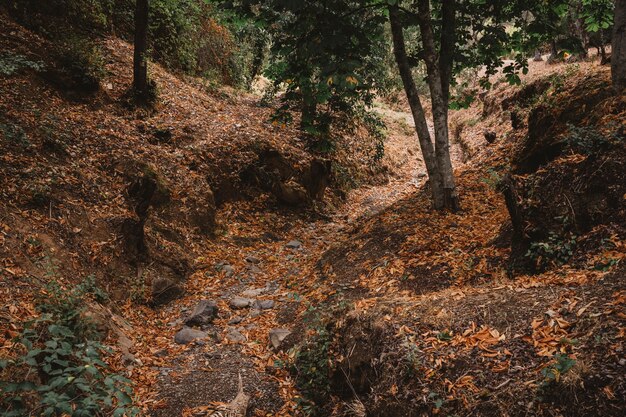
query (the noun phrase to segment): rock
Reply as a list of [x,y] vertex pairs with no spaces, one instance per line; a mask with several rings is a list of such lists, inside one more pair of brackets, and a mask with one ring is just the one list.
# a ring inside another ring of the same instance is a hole
[[209,335],[205,332],[187,327],[186,327],[177,332],[174,338],[175,342],[179,344],[188,344],[197,339],[201,339],[205,338]]
[[229,303],[231,308],[236,309],[242,309],[250,307],[254,302],[254,300],[249,298],[239,297],[234,297]]
[[218,316],[218,309],[217,305],[215,301],[209,300],[201,300],[196,306],[193,311],[189,317],[184,323],[188,326],[201,326],[209,324]]
[[181,288],[177,282],[170,278],[161,277],[155,279],[152,283],[151,303],[156,306],[165,304],[181,296],[184,292],[183,288]]
[[495,142],[497,138],[497,134],[493,131],[485,130],[483,133],[484,136],[486,141],[490,144],[494,143]]
[[250,255],[245,258],[246,263],[247,262],[253,264],[258,264],[261,262],[260,259],[257,258],[253,256]]
[[255,298],[264,293],[268,291],[268,287],[262,287],[264,288],[251,289],[245,290],[242,294],[242,296],[249,298]]
[[300,241],[296,240],[290,240],[286,245],[287,248],[293,249],[297,249],[301,247],[302,245],[302,243]]
[[254,309],[249,313],[249,317],[254,318],[260,316],[262,313],[262,311],[258,309]]
[[275,304],[273,300],[259,300],[255,301],[252,307],[255,309],[262,310],[266,310],[274,308],[274,304]]
[[280,346],[283,341],[291,332],[290,330],[286,329],[277,328],[275,329],[270,330],[269,334],[269,338],[270,342],[274,349],[279,349]]
[[247,270],[252,273],[254,274],[258,274],[262,272],[262,269],[258,267],[258,266],[254,264],[251,264],[247,266]]
[[245,336],[238,330],[234,328],[228,328],[227,331],[226,338],[231,341],[237,343],[244,342],[247,340]]
[[239,316],[233,316],[228,322],[229,325],[238,324],[242,322],[243,320],[243,318]]

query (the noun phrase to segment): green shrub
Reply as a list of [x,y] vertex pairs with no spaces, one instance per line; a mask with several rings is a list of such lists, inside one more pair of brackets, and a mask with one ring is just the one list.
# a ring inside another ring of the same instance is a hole
[[106,75],[104,64],[100,49],[95,43],[86,38],[70,35],[59,43],[57,48],[56,55],[61,71],[69,78],[70,87],[83,91],[89,92],[98,91],[101,79]]
[[295,376],[296,384],[302,395],[300,407],[309,415],[318,415],[320,411],[318,405],[323,403],[329,399],[331,391],[330,380],[331,369],[330,349],[332,341],[330,333],[326,325],[326,321],[322,318],[315,309],[310,309],[305,319],[308,323],[308,327],[314,331],[312,336],[307,339],[305,343],[297,347],[290,366],[290,370]]
[[100,298],[104,295],[94,285],[93,278],[88,278],[84,283],[67,291],[54,281],[46,287],[45,298],[40,301],[37,307],[40,316],[27,324],[17,341],[21,347],[21,353],[17,358],[0,361],[2,379],[0,383],[0,417],[33,416],[53,416],[68,415],[73,417],[88,416],[137,416],[139,411],[132,404],[130,381],[119,375],[110,373],[103,358],[110,350],[98,341],[99,337],[93,325],[84,319],[84,306],[87,299]]
[[619,134],[617,130],[611,133],[605,134],[599,131],[594,127],[577,127],[571,124],[567,127],[569,131],[564,143],[573,150],[586,155],[594,154],[604,150],[610,149],[624,142],[624,137]]
[[16,145],[22,148],[28,148],[31,144],[27,134],[19,125],[0,123],[0,134],[2,132],[3,140],[11,144]]
[[526,255],[528,257],[535,261],[540,269],[544,269],[554,265],[560,266],[568,262],[572,255],[577,243],[576,236],[570,233],[563,235],[551,231],[546,241],[532,242]]
[[18,72],[23,69],[31,69],[35,71],[39,71],[43,70],[44,66],[43,62],[37,61],[33,61],[29,59],[22,55],[7,52],[0,55],[0,75],[10,76]]

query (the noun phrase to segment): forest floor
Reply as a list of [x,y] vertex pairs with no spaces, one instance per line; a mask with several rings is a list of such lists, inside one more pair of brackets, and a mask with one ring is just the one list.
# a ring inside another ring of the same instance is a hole
[[[91,272],[114,297],[113,317],[124,322],[125,353],[115,333],[109,337],[116,350],[110,366],[134,381],[136,402],[147,416],[202,416],[236,396],[239,374],[251,399],[248,416],[298,416],[311,409],[310,398],[320,394],[326,415],[344,416],[501,415],[591,415],[600,408],[605,415],[624,415],[626,310],[623,225],[607,227],[607,237],[580,263],[560,265],[538,274],[508,277],[510,216],[496,184],[528,130],[511,126],[511,112],[501,104],[538,79],[549,80],[541,99],[554,99],[558,92],[592,80],[608,81],[608,70],[593,62],[551,65],[533,63],[521,89],[501,84],[468,109],[451,112],[452,152],[463,209],[460,213],[434,213],[430,207],[423,164],[408,109],[379,103],[375,109],[389,126],[382,166],[389,181],[363,181],[364,171],[343,202],[333,194],[324,206],[303,210],[279,205],[271,195],[262,192],[216,205],[217,235],[207,237],[174,222],[188,213],[156,213],[146,231],[163,253],[178,245],[191,266],[182,297],[157,308],[133,298],[146,289],[129,287],[134,270],[120,267],[124,259],[116,224],[130,213],[125,197],[129,180],[118,172],[128,159],[140,159],[156,166],[172,188],[172,201],[188,208],[199,190],[186,182],[205,176],[225,175],[255,159],[255,149],[269,145],[301,163],[309,157],[296,129],[268,124],[270,109],[258,107],[258,97],[226,91],[209,91],[196,80],[177,78],[155,65],[152,73],[160,87],[162,103],[155,114],[132,113],[117,104],[130,80],[130,46],[116,39],[104,40],[109,75],[101,95],[86,101],[70,101],[32,71],[0,79],[0,122],[3,129],[14,122],[24,133],[2,143],[0,222],[0,295],[9,301],[0,312],[2,352],[11,352],[23,321],[35,315],[33,281],[48,281],[50,268],[73,282]],[[174,340],[199,301],[215,300],[220,313],[195,341],[181,345]],[[43,60],[47,44],[9,21],[0,32],[1,47]],[[347,166],[362,167],[367,151],[357,136],[337,151]],[[173,143],[155,143],[151,131],[171,130]],[[301,353],[318,349],[323,359],[315,363],[303,361]],[[556,161],[563,166],[586,159],[569,153]],[[45,192],[45,205],[33,206],[33,198]],[[496,133],[497,140],[489,145],[484,131]],[[307,389],[307,377],[325,381]],[[227,186],[210,183],[217,196]],[[609,259],[611,264],[603,270],[592,267]],[[381,170],[369,172],[378,179]]]

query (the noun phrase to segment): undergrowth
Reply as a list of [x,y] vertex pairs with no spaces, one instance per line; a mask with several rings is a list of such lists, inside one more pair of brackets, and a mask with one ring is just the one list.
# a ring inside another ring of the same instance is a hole
[[132,390],[129,380],[118,374],[112,373],[103,359],[111,350],[100,342],[101,337],[93,323],[85,318],[85,305],[88,300],[102,300],[105,294],[94,285],[94,280],[90,277],[76,287],[67,290],[53,280],[46,288],[36,306],[39,316],[26,324],[23,331],[15,340],[14,348],[7,359],[0,360],[0,417],[33,416],[117,416],[136,416],[140,412],[132,404]]

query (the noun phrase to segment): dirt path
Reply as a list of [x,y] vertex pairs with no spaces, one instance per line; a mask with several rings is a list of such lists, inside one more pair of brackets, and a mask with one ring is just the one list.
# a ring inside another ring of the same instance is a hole
[[[415,125],[412,116],[409,112],[401,112],[393,110],[384,105],[378,105],[374,110],[384,119],[388,129],[388,135],[385,145],[385,153],[384,162],[388,167],[390,176],[388,184],[377,186],[363,187],[352,191],[348,197],[347,202],[336,216],[347,215],[347,222],[351,223],[362,217],[369,217],[381,211],[420,188],[427,179],[427,173],[415,131]],[[453,166],[458,169],[463,163],[463,152],[459,144],[451,143],[451,155]],[[430,133],[434,137],[433,124],[429,122]]]
[[[301,278],[310,276],[322,254],[333,244],[342,240],[343,231],[358,221],[375,214],[413,192],[427,179],[410,114],[379,107],[378,111],[389,125],[385,161],[391,177],[387,184],[356,189],[351,192],[345,204],[332,217],[332,221],[321,219],[312,221],[302,214],[290,211],[271,213],[246,210],[245,203],[224,207],[220,216],[228,226],[228,232],[215,242],[215,251],[200,260],[199,270],[189,281],[186,296],[159,312],[164,334],[172,341],[197,303],[204,299],[217,300],[219,315],[213,323],[202,328],[207,336],[187,345],[170,344],[170,348],[158,353],[164,358],[153,370],[159,392],[157,406],[151,411],[154,416],[209,415],[212,402],[228,402],[236,395],[238,374],[242,375],[246,392],[252,396],[249,415],[293,415],[297,407],[293,382],[286,371],[276,364],[285,358],[272,348],[269,335],[273,329],[294,330],[297,315],[312,305],[306,296],[318,290],[318,283],[305,281]],[[453,152],[455,165],[461,162],[460,151],[455,145]],[[241,302],[241,308],[234,307],[235,302]]]

